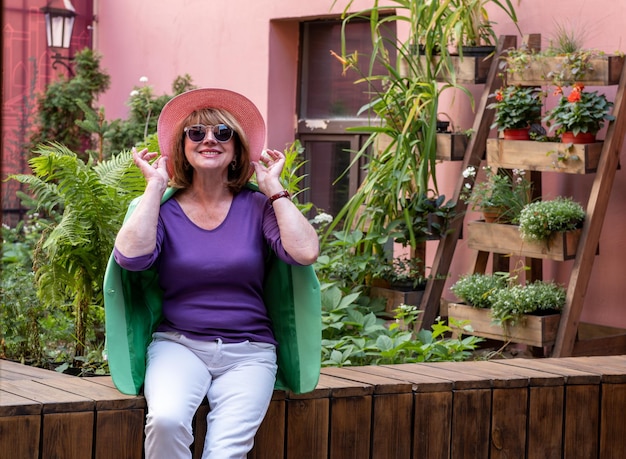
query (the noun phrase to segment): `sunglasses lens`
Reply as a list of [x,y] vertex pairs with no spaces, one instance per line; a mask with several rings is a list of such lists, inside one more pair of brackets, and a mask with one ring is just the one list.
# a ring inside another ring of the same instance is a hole
[[220,124],[213,127],[213,134],[216,140],[220,142],[226,142],[232,138],[233,132],[231,128],[224,124]]
[[202,142],[205,137],[206,133],[206,129],[202,126],[195,126],[187,129],[187,134],[189,139],[193,142]]
[[223,143],[229,141],[232,137],[234,132],[231,128],[224,124],[217,124],[219,125],[211,126],[197,125],[186,127],[185,130],[190,141],[197,143],[204,141],[207,133],[207,129],[210,128],[216,141]]

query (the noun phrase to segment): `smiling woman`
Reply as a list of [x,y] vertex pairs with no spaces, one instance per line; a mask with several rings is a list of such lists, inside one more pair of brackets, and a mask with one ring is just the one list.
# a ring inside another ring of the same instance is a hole
[[[305,268],[316,260],[319,248],[316,231],[289,198],[280,181],[286,155],[276,150],[264,150],[265,122],[252,102],[242,95],[222,89],[197,89],[177,96],[164,107],[157,125],[162,158],[146,150],[134,151],[134,160],[146,179],[146,189],[117,235],[112,262],[114,279],[123,272],[138,273],[140,279],[157,277],[162,294],[155,297],[144,284],[136,301],[153,309],[148,330],[144,321],[136,321],[148,335],[134,352],[141,360],[130,388],[120,384],[121,390],[138,391],[142,383],[148,406],[145,447],[147,457],[187,458],[193,438],[192,421],[194,413],[206,396],[210,405],[204,457],[245,457],[252,447],[254,436],[267,410],[275,386],[279,362],[283,361],[277,353],[278,338],[285,336],[281,320],[295,315],[294,303],[268,295],[272,288],[265,283],[276,268],[270,260],[293,266],[289,279],[300,279],[294,268]],[[314,377],[290,387],[294,391],[313,390],[319,373],[319,333],[313,333],[318,343],[308,357]],[[301,289],[313,300],[297,307],[314,314],[306,322],[319,326],[319,295],[305,287]],[[123,363],[110,358],[113,381],[127,381]],[[106,330],[121,334],[115,325],[127,315],[117,313]],[[259,191],[245,186],[254,171]],[[279,303],[287,308],[278,315],[269,315]],[[288,368],[309,377],[312,371],[300,371],[299,364]],[[110,300],[107,310],[112,313],[120,307]],[[298,336],[290,333],[284,349]],[[315,276],[310,265],[304,280]],[[125,287],[110,290],[129,291]]]

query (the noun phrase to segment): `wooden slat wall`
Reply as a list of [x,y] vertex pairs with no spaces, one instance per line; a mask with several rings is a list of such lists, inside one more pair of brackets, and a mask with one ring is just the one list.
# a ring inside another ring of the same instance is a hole
[[[258,433],[249,459],[361,459],[536,458],[620,458],[626,456],[626,356],[584,357],[431,363],[323,369],[318,386],[312,393],[298,395],[275,391],[268,413]],[[124,396],[115,389],[109,377],[77,378],[0,360],[0,458],[33,459],[54,457],[73,458],[142,458],[145,403],[143,397]],[[197,414],[194,428],[197,440],[192,449],[193,458],[201,458],[208,407],[203,405]]]

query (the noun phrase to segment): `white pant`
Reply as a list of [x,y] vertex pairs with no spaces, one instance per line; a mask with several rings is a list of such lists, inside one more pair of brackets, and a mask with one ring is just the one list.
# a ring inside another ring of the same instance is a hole
[[245,342],[232,344],[191,340],[177,333],[159,333],[154,334],[147,353],[147,366],[144,393],[148,406],[146,427],[145,454],[146,459],[166,459],[191,458],[190,446],[193,441],[192,422],[195,412],[206,395],[209,402],[210,411],[207,417],[207,431],[202,459],[244,459],[252,448],[255,434],[264,417],[272,397],[277,367],[275,346],[270,344]]

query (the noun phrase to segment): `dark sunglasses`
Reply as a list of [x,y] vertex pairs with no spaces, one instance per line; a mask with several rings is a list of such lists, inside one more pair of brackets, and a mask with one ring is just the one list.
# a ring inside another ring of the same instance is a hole
[[195,143],[200,143],[205,139],[208,130],[211,130],[216,141],[223,143],[227,142],[232,138],[234,133],[233,129],[224,124],[212,125],[203,125],[199,124],[185,127],[184,130],[189,140]]

